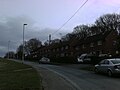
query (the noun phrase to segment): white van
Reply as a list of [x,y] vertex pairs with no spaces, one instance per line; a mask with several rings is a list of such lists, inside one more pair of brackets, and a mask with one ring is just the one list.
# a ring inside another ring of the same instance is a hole
[[91,56],[93,55],[89,54],[82,54],[81,56],[77,58],[77,59],[79,63],[86,62],[90,62],[91,60]]

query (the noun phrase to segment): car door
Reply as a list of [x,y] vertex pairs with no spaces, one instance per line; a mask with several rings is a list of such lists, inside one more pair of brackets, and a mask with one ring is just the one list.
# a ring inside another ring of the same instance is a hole
[[109,62],[106,58],[103,63],[101,65],[101,72],[106,73],[107,73],[109,66]]
[[110,64],[109,60],[105,60],[103,68],[104,69],[103,72],[106,73],[107,73],[109,66],[110,68]]
[[98,72],[103,72],[104,68],[105,60],[103,60],[98,64],[98,68],[96,68],[100,71]]
[[108,69],[109,65],[109,61],[107,59],[103,60],[99,65],[101,66],[99,66],[100,70],[100,72],[106,73]]

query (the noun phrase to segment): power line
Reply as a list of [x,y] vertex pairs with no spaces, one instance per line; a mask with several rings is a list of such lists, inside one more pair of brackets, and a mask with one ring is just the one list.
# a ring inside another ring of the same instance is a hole
[[60,30],[62,29],[60,28],[62,28],[74,17],[79,11],[88,1],[89,0],[86,0],[77,10],[65,23],[57,30],[51,34],[53,35]]
[[[60,28],[62,28],[74,17],[78,12],[88,1],[89,0],[86,0],[76,11],[68,20],[64,23],[61,27],[51,34],[49,35],[53,35],[60,30],[62,29]],[[43,39],[42,41],[46,40],[47,39]]]

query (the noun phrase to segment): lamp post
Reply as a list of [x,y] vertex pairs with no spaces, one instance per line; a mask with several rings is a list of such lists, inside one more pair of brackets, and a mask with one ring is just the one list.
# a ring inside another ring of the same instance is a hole
[[22,58],[22,62],[24,62],[24,34],[25,26],[28,24],[23,24],[23,51]]

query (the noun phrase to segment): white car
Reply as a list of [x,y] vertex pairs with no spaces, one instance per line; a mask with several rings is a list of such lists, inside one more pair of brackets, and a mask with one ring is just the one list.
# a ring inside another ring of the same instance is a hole
[[39,64],[42,63],[50,63],[50,59],[45,57],[43,57],[39,60]]

